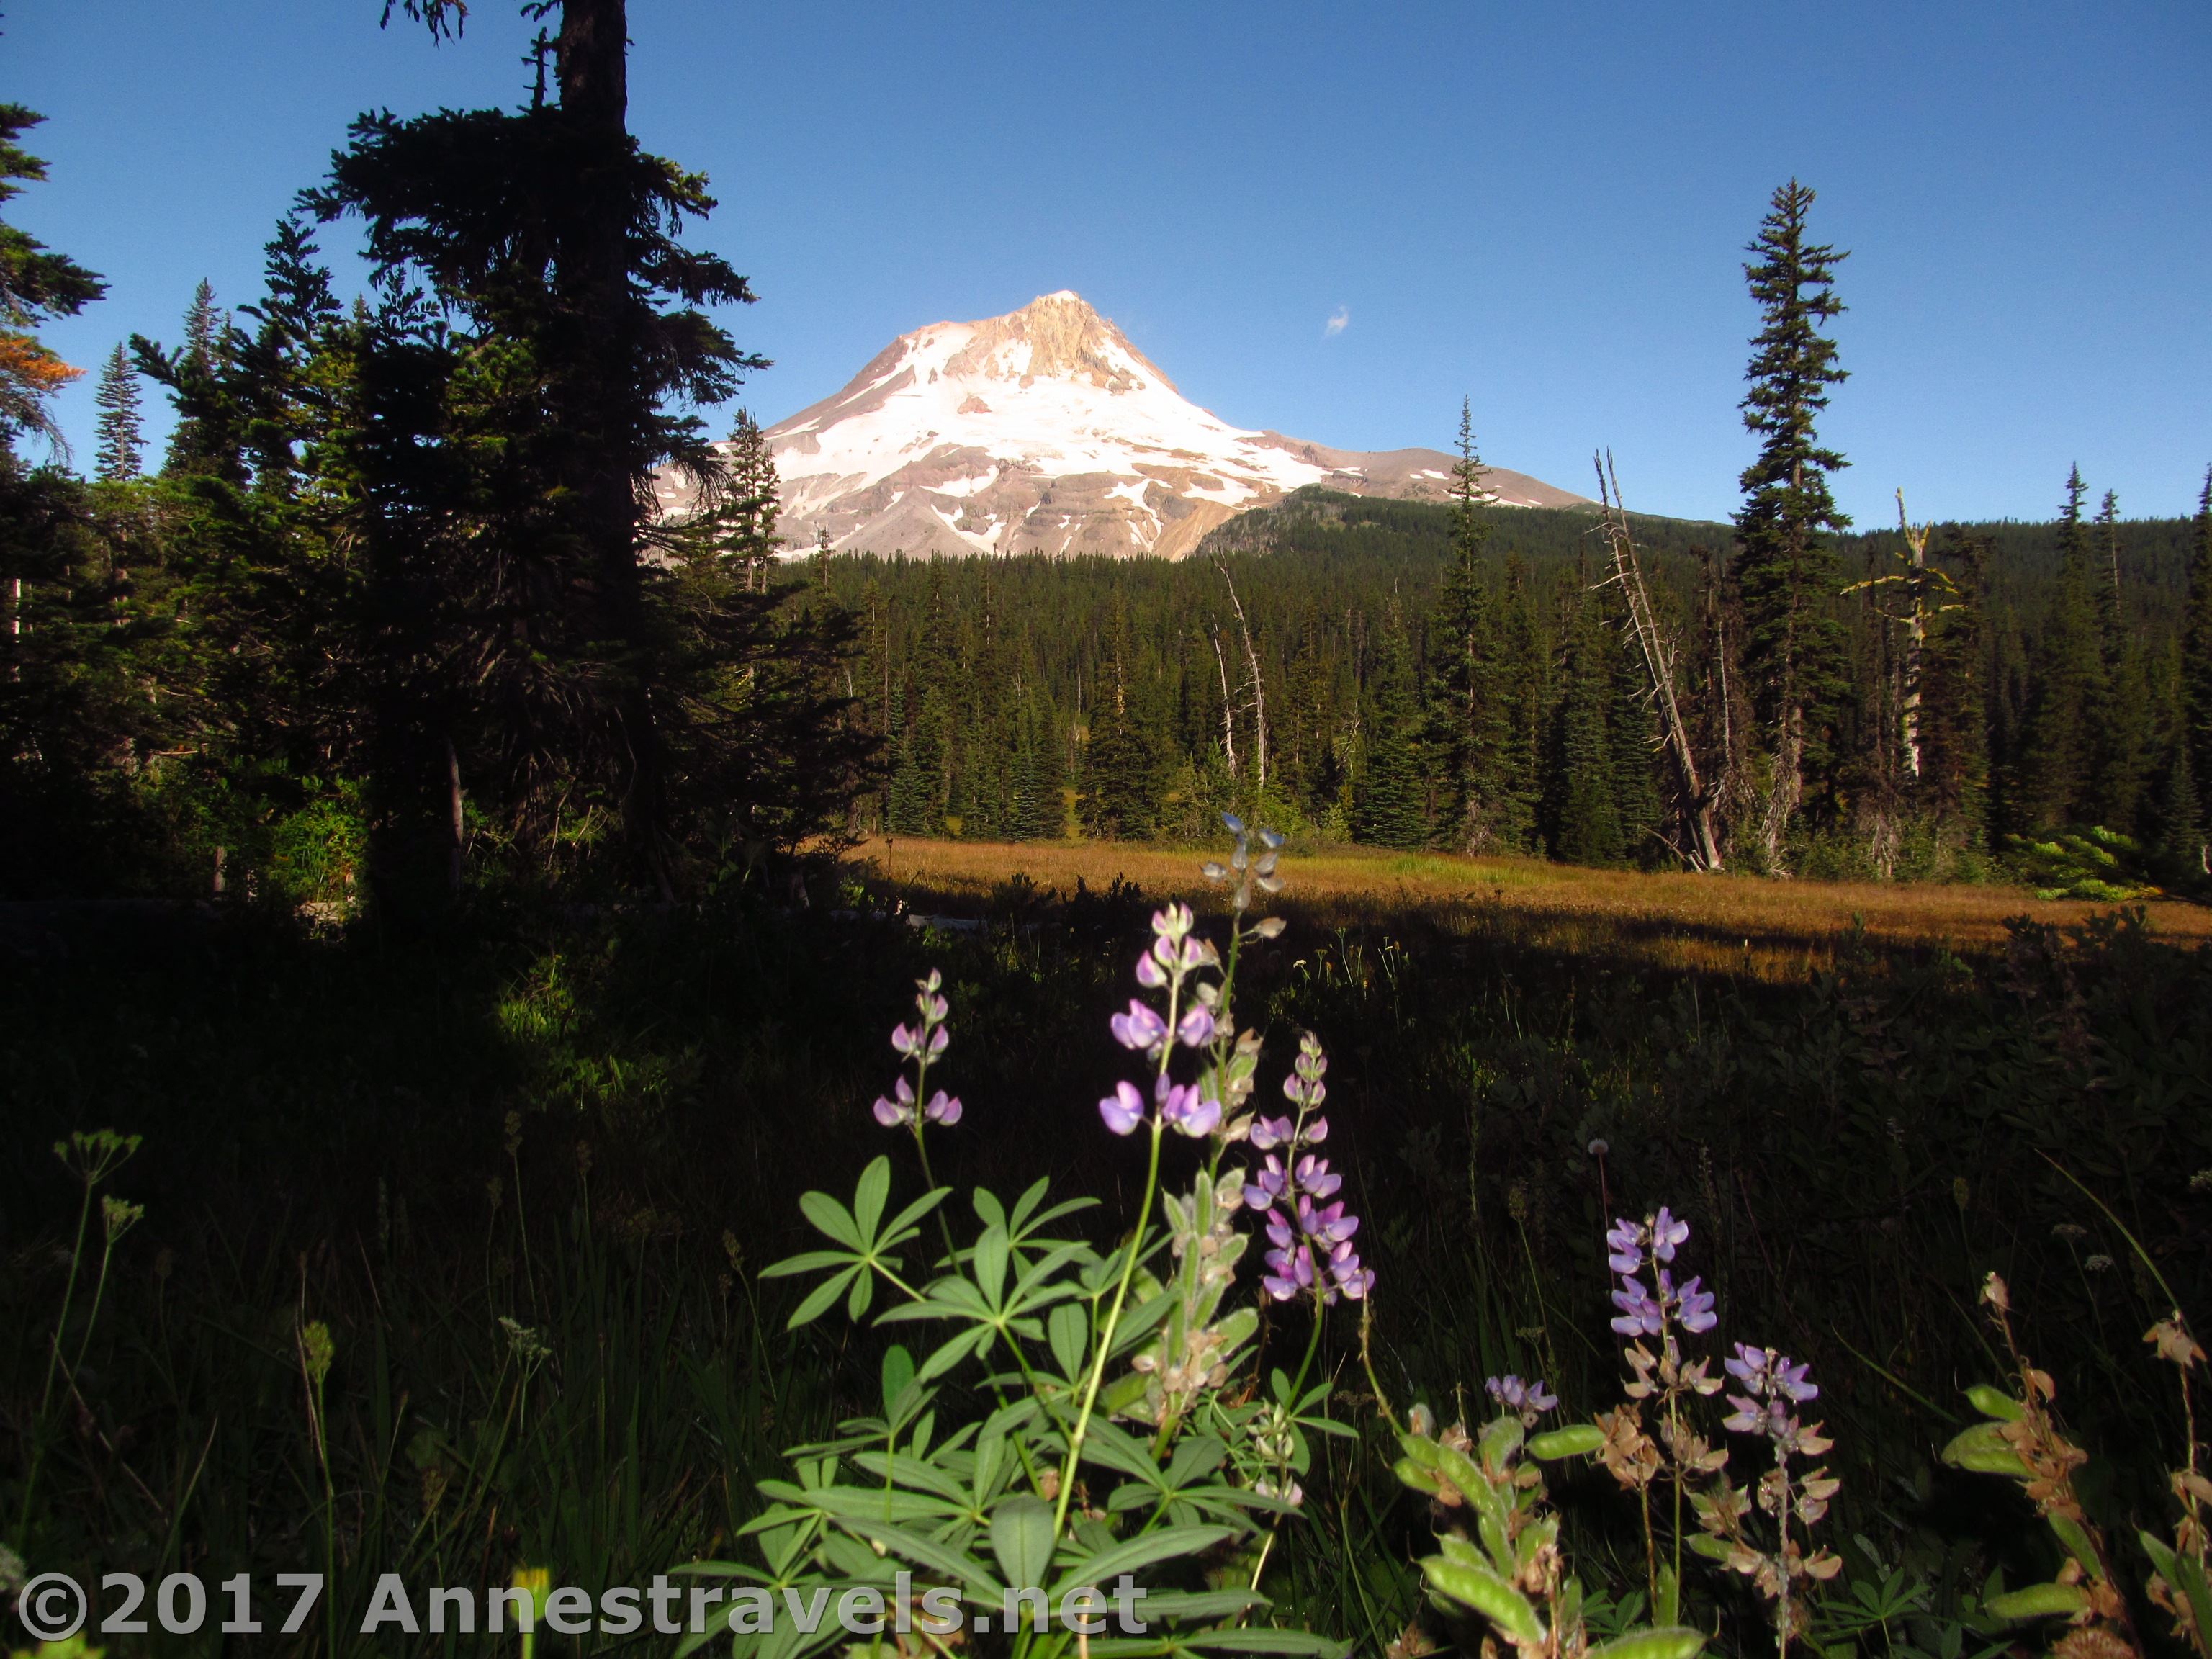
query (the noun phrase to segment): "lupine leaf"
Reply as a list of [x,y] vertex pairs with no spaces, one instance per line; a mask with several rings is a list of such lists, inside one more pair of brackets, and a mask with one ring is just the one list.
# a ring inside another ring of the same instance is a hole
[[811,1190],[801,1194],[799,1203],[802,1212],[811,1224],[837,1243],[854,1249],[865,1249],[861,1231],[846,1209],[828,1194]]
[[818,1317],[831,1305],[850,1281],[862,1273],[859,1267],[848,1267],[817,1286],[802,1302],[788,1318],[787,1328],[794,1329]]
[[1054,1545],[1054,1521],[1051,1508],[1037,1498],[1018,1494],[1003,1502],[991,1516],[990,1535],[993,1550],[1011,1586],[1019,1589],[1041,1585],[1049,1569]]
[[1161,1528],[1087,1557],[1063,1573],[1052,1591],[1055,1598],[1080,1585],[1108,1583],[1120,1574],[1168,1559],[1200,1553],[1233,1535],[1231,1528],[1216,1525],[1186,1525]]
[[866,1167],[855,1188],[853,1217],[863,1237],[872,1239],[888,1200],[890,1180],[890,1163],[887,1157],[879,1155]]
[[1071,1302],[1054,1308],[1048,1321],[1049,1346],[1064,1376],[1072,1380],[1077,1377],[1088,1345],[1090,1333],[1089,1316],[1085,1310]]

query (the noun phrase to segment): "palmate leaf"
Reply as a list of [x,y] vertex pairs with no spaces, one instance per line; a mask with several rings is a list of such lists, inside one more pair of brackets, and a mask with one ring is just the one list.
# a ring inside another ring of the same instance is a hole
[[1010,1585],[1026,1588],[1041,1584],[1049,1570],[1054,1547],[1054,1522],[1051,1507],[1033,1496],[1020,1494],[1008,1498],[991,1514],[990,1535],[993,1550]]
[[794,1328],[822,1316],[843,1291],[848,1316],[858,1321],[872,1305],[877,1274],[894,1275],[900,1263],[895,1252],[919,1232],[918,1223],[947,1196],[949,1188],[937,1188],[908,1205],[879,1231],[891,1178],[889,1158],[878,1157],[862,1172],[850,1211],[827,1194],[811,1190],[801,1195],[800,1207],[811,1224],[842,1249],[811,1251],[770,1265],[761,1272],[763,1278],[784,1277],[829,1268],[836,1270],[831,1279],[811,1291],[791,1316],[787,1328]]
[[1079,1586],[1110,1583],[1118,1575],[1176,1558],[1200,1553],[1237,1534],[1231,1528],[1218,1525],[1188,1525],[1164,1527],[1079,1559],[1064,1571],[1051,1592],[1055,1601],[1068,1590]]

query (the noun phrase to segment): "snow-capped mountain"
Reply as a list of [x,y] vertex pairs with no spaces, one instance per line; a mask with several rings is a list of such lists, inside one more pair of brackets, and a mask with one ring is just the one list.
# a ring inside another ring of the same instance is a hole
[[[1164,374],[1075,293],[1062,290],[997,319],[934,324],[895,340],[838,393],[767,429],[782,483],[781,535],[793,551],[811,547],[824,527],[835,549],[919,556],[1028,553],[1184,556],[1224,520],[1311,483],[1369,495],[1443,500],[1449,489],[1451,457],[1428,448],[1364,454],[1231,426],[1183,398]],[[1492,469],[1486,484],[1500,505],[1570,506],[1584,499],[1516,472]]]

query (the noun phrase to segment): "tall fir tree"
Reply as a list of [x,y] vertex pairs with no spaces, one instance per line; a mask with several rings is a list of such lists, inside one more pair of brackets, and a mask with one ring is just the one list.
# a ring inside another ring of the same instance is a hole
[[1463,400],[1451,495],[1453,561],[1440,586],[1430,635],[1434,642],[1428,701],[1433,716],[1428,743],[1442,790],[1447,842],[1466,850],[1480,850],[1510,842],[1513,829],[1510,711],[1502,681],[1501,642],[1491,582],[1481,556],[1489,537],[1484,466],[1475,445],[1469,402]]
[[1563,574],[1559,597],[1561,622],[1557,672],[1559,699],[1553,711],[1548,773],[1547,837],[1553,857],[1577,865],[1607,865],[1620,862],[1626,848],[1621,818],[1620,758],[1608,723],[1616,698],[1616,680],[1595,596],[1587,592],[1585,581]]
[[[36,329],[50,321],[75,315],[106,292],[104,280],[66,256],[54,252],[19,228],[0,222],[0,448],[10,450],[16,434],[33,432],[60,448],[60,434],[51,416],[49,398],[81,374],[37,338]],[[25,184],[46,179],[45,163],[15,142],[45,118],[18,104],[0,102],[0,207],[15,198]]]
[[1922,769],[1915,804],[1934,817],[1940,830],[1955,844],[1973,849],[1985,845],[1990,778],[1990,758],[1984,605],[1990,546],[1987,537],[1954,531],[1942,553],[1956,568],[1952,601],[1939,611],[1929,626],[1923,659]]
[[2212,466],[2208,467],[2194,521],[2180,651],[2180,708],[2190,752],[2190,767],[2199,790],[2212,778]]
[[118,482],[136,478],[141,475],[143,452],[142,401],[137,375],[121,343],[112,349],[98,383],[95,399],[99,412],[96,427],[95,476],[103,481]]
[[1381,620],[1373,667],[1369,676],[1363,716],[1364,763],[1355,793],[1354,833],[1359,840],[1381,846],[1407,849],[1425,846],[1429,839],[1419,752],[1420,718],[1411,650],[1404,623],[1394,603]]
[[1833,501],[1827,477],[1848,464],[1840,453],[1820,444],[1814,423],[1829,402],[1829,388],[1844,381],[1836,343],[1820,330],[1845,308],[1834,292],[1835,269],[1848,254],[1808,237],[1808,216],[1816,194],[1793,179],[1775,192],[1743,270],[1762,319],[1747,374],[1751,387],[1741,405],[1745,425],[1760,438],[1759,453],[1741,477],[1746,501],[1736,516],[1735,580],[1743,623],[1743,664],[1765,739],[1768,776],[1758,832],[1770,869],[1783,869],[1790,824],[1803,806],[1807,776],[1829,765],[1828,730],[1844,692],[1844,635],[1831,604],[1838,586],[1835,556],[1827,538],[1850,523]]
[[2040,832],[2102,821],[2096,787],[2100,719],[2109,695],[2099,614],[2095,553],[2081,507],[2086,489],[2076,465],[2069,473],[2058,529],[2060,561],[2057,579],[2038,647],[2022,746],[2019,802],[2025,827]]

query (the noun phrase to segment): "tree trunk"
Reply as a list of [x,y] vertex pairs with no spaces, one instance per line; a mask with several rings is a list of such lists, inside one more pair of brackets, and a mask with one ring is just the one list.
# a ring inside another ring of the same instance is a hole
[[638,868],[667,898],[674,897],[665,839],[665,759],[653,711],[653,669],[647,650],[643,583],[637,556],[638,487],[653,459],[643,452],[641,431],[648,411],[635,407],[641,374],[634,356],[627,191],[621,173],[628,157],[626,0],[564,0],[554,55],[562,112],[577,125],[602,173],[577,179],[576,217],[555,259],[555,280],[574,332],[568,344],[576,357],[562,375],[570,393],[565,416],[580,520],[592,574],[592,634],[616,655],[609,699],[615,731],[614,765],[625,842]]

